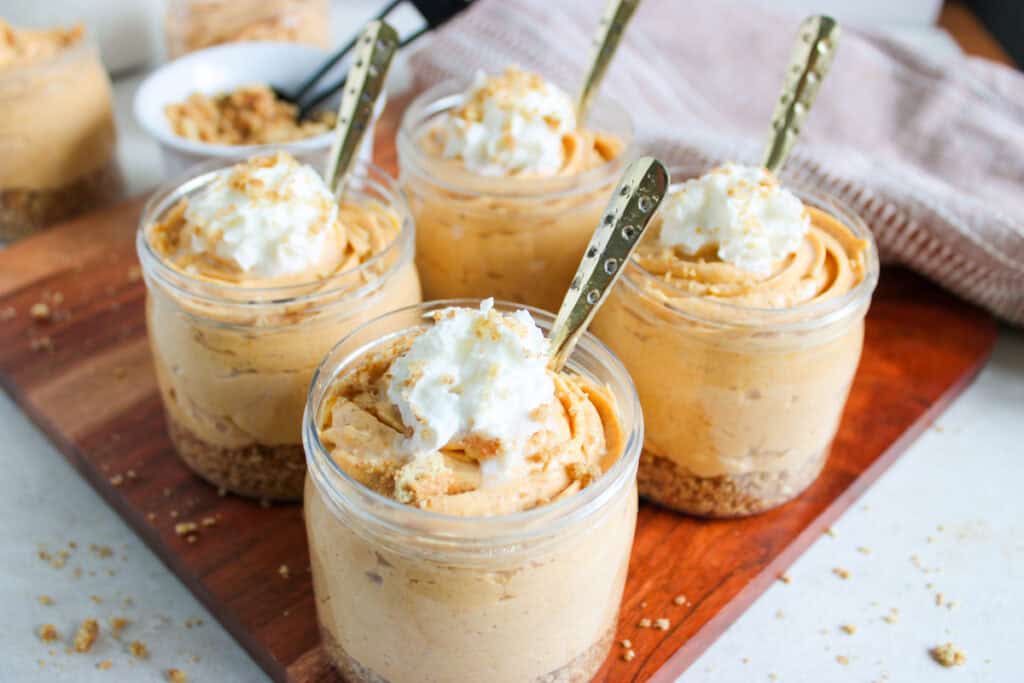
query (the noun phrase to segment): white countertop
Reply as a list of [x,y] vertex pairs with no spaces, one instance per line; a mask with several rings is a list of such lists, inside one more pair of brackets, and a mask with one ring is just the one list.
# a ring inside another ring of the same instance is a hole
[[[835,526],[835,536],[824,536],[789,570],[790,584],[777,583],[721,637],[680,680],[684,683],[754,681],[912,681],[951,680],[979,682],[1020,680],[1019,646],[1024,629],[1024,500],[1018,488],[1024,480],[1024,333],[1003,328],[993,357],[977,381]],[[192,681],[264,681],[268,678],[7,398],[0,395],[0,471],[0,568],[0,602],[7,610],[0,624],[0,681],[164,681],[167,667],[181,668]],[[120,133],[120,155],[133,193],[162,181],[157,150],[130,121],[130,104],[138,76],[121,79],[115,86]],[[132,619],[120,644],[104,634],[90,654],[67,654],[64,650],[80,620],[96,616],[105,622],[114,615]],[[946,672],[929,658],[928,648],[950,640],[967,650],[966,666]],[[41,643],[35,632],[43,623],[54,623],[63,639],[57,646]],[[61,569],[38,558],[40,548],[54,557],[71,542],[78,544]],[[132,659],[124,643],[143,640],[152,654],[148,660]],[[917,32],[914,41],[949,49],[946,37]],[[91,544],[113,549],[109,558],[89,549]],[[832,572],[837,566],[850,571],[845,581]],[[954,607],[935,605],[938,592]],[[54,605],[41,605],[40,595],[51,596]],[[840,630],[845,623],[857,627],[852,635]],[[107,659],[112,665],[107,671],[96,666]]]

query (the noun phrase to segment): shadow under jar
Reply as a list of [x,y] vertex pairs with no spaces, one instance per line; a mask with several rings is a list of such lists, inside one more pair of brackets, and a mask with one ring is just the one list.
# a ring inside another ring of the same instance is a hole
[[70,218],[113,201],[122,192],[122,179],[115,155],[116,141],[110,81],[100,61],[95,45],[85,35],[79,35],[74,43],[49,56],[0,68],[0,242],[26,236],[58,221]]
[[[305,512],[318,617],[326,652],[345,680],[354,683],[386,683],[487,681],[491,683],[547,683],[590,680],[604,662],[614,637],[637,516],[636,468],[643,437],[643,422],[634,387],[625,369],[606,347],[589,335],[582,338],[566,368],[609,390],[615,400],[624,437],[622,454],[600,477],[578,492],[529,510],[488,517],[451,516],[400,503],[359,484],[334,460],[319,437],[334,382],[359,365],[357,361],[396,338],[432,324],[429,314],[450,305],[475,306],[479,301],[433,302],[396,311],[360,327],[327,356],[313,381],[302,427],[308,467]],[[554,318],[534,309],[533,318],[546,331]],[[508,312],[520,307],[497,302],[494,308]]]
[[147,327],[170,437],[179,456],[195,472],[214,485],[243,496],[292,501],[301,498],[306,470],[301,439],[302,414],[311,377],[324,354],[352,329],[386,311],[421,301],[419,281],[412,259],[415,227],[394,181],[384,171],[367,164],[358,165],[349,180],[345,200],[356,205],[378,203],[396,214],[401,225],[396,239],[369,260],[317,282],[265,288],[247,287],[192,276],[169,265],[152,245],[148,234],[150,227],[183,199],[200,191],[233,162],[220,160],[198,166],[182,184],[157,191],[145,207],[137,237],[137,249],[148,289]]
[[[809,487],[822,471],[843,411],[862,350],[865,316],[879,275],[878,257],[872,234],[858,216],[832,197],[791,188],[809,209],[813,223],[836,221],[864,245],[862,278],[847,292],[815,302],[784,308],[753,308],[690,294],[645,269],[634,259],[590,327],[623,361],[637,385],[647,428],[638,476],[640,495],[674,510],[705,517],[737,517],[763,512],[793,499]],[[692,172],[674,170],[673,177],[693,176]]]
[[427,137],[451,110],[458,108],[465,99],[463,83],[447,82],[430,89],[412,102],[404,114],[397,140],[401,184],[418,226],[416,257],[426,300],[491,296],[556,312],[626,163],[630,160],[634,129],[628,113],[609,98],[597,98],[583,127],[596,134],[595,146],[603,145],[607,152],[607,160],[595,167],[548,176],[486,176],[475,173],[425,147]]

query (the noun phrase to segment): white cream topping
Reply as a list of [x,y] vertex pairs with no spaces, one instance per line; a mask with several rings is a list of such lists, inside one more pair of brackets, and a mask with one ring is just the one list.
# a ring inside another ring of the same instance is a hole
[[659,238],[662,245],[682,247],[688,254],[694,254],[709,246],[717,246],[717,257],[743,270],[759,275],[768,275],[780,261],[798,249],[810,228],[810,218],[799,198],[781,186],[777,178],[764,168],[728,163],[700,177],[686,182],[667,198],[661,210],[663,221]]
[[480,463],[484,486],[504,479],[526,467],[523,452],[526,441],[543,426],[535,419],[537,409],[554,400],[554,384],[547,372],[548,342],[529,314],[523,310],[504,315],[493,309],[493,299],[481,302],[480,309],[450,308],[437,312],[435,325],[415,339],[409,350],[391,364],[387,397],[399,410],[404,423],[414,431],[406,446],[415,456],[424,458],[449,444],[470,438],[496,442],[496,456]]
[[275,156],[255,158],[232,167],[221,173],[204,189],[190,198],[184,215],[189,226],[187,239],[182,241],[182,249],[187,253],[213,255],[236,266],[244,273],[255,277],[272,278],[298,273],[313,267],[327,258],[326,250],[334,243],[330,230],[337,219],[337,205],[325,182],[313,168],[284,153]]
[[445,144],[443,155],[449,159],[461,159],[465,168],[480,175],[493,176],[518,174],[549,175],[556,174],[565,162],[563,135],[576,129],[575,109],[572,99],[563,91],[538,76],[511,67],[502,74],[489,77],[479,71],[472,86],[466,94],[464,104],[446,117],[444,122]]

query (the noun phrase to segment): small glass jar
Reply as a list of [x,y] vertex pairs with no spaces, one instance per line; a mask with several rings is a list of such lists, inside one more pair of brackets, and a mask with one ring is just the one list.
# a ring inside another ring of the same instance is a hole
[[423,136],[445,113],[463,104],[465,85],[449,81],[426,91],[409,106],[403,117],[397,140],[401,184],[418,225],[417,262],[427,299],[491,296],[556,312],[629,157],[633,142],[633,126],[628,113],[611,99],[599,98],[592,108],[586,127],[617,139],[622,148],[614,159],[580,174],[535,178],[489,177],[454,168],[451,162],[434,158],[421,147]]
[[[648,429],[638,474],[640,495],[674,510],[705,517],[734,517],[759,513],[793,499],[814,482],[824,466],[861,355],[865,316],[879,275],[877,251],[871,233],[859,216],[830,196],[793,189],[802,202],[836,218],[868,244],[863,279],[849,292],[817,303],[781,309],[750,308],[693,296],[665,283],[633,261],[590,327],[623,361],[637,385]],[[673,178],[685,178],[695,173],[676,170]],[[670,299],[654,296],[652,290],[670,293]]]
[[394,180],[373,165],[357,165],[346,186],[347,201],[379,202],[397,213],[402,223],[399,235],[388,247],[361,265],[317,283],[261,288],[246,287],[196,278],[167,265],[148,240],[148,228],[182,200],[202,190],[236,160],[215,160],[196,167],[184,182],[157,190],[144,209],[137,237],[137,249],[147,286],[147,327],[170,436],[178,454],[191,469],[217,487],[245,496],[279,500],[295,500],[302,496],[305,467],[301,439],[302,414],[310,380],[323,355],[356,326],[387,311],[421,301],[421,292],[413,260],[414,224]]
[[[428,314],[450,305],[478,306],[478,299],[429,303],[389,313],[357,329],[328,354],[313,380],[302,427],[308,467],[305,513],[317,610],[325,649],[344,679],[353,683],[461,682],[516,683],[590,680],[601,666],[613,641],[638,511],[635,474],[643,437],[643,422],[633,384],[621,363],[591,335],[584,336],[566,366],[613,392],[626,440],[623,454],[606,473],[581,491],[556,502],[523,512],[491,517],[454,517],[399,503],[360,485],[335,463],[320,441],[318,430],[325,399],[336,377],[367,353],[399,335],[433,323]],[[544,330],[551,328],[552,316],[534,309],[530,313]],[[509,311],[522,307],[497,302],[496,310]]]
[[330,10],[328,0],[169,0],[165,17],[165,29],[168,57],[173,59],[193,51],[219,44],[243,41],[265,41],[302,43],[324,48],[330,48]]
[[0,69],[0,242],[16,239],[33,233],[47,226],[111,202],[122,193],[122,180],[115,156],[116,138],[110,82],[94,44],[84,35],[74,44],[43,60]]

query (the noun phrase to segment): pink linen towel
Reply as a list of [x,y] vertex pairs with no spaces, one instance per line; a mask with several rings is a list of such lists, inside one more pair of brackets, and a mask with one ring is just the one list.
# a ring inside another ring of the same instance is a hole
[[[845,28],[831,71],[782,177],[838,195],[855,209],[874,230],[883,259],[904,264],[1013,323],[1024,326],[1024,77],[1011,68],[963,56],[940,64],[886,38]],[[629,108],[636,124],[639,149],[656,155],[670,165],[736,160],[757,163],[801,16],[782,14],[736,0],[645,0],[639,7],[601,90]],[[418,88],[451,78],[468,80],[478,68],[493,73],[514,62],[567,87],[577,87],[592,52],[591,41],[606,0],[482,0],[448,25],[411,58]]]

